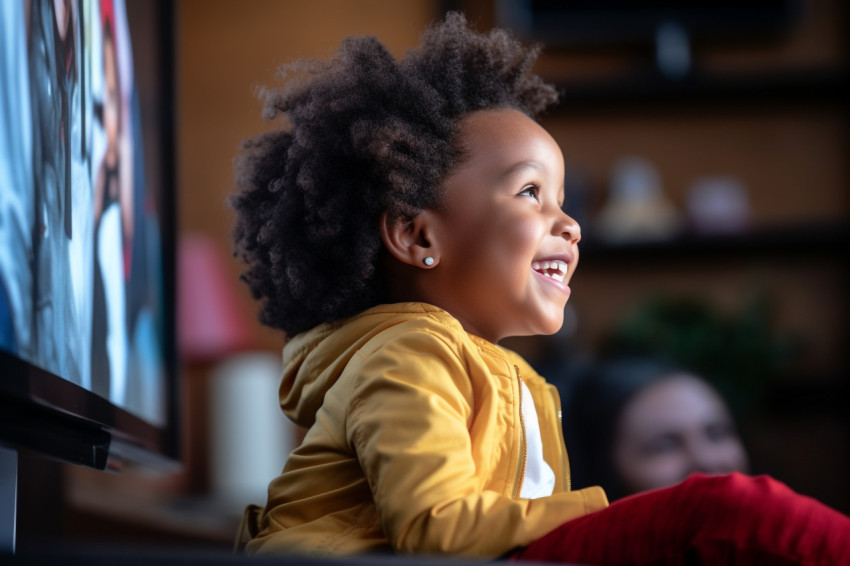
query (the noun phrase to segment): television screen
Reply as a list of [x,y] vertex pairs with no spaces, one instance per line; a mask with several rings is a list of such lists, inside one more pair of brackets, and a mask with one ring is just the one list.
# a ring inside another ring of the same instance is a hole
[[91,434],[104,453],[85,464],[105,466],[104,457],[124,450],[131,457],[138,453],[171,460],[176,458],[176,401],[173,318],[173,194],[171,112],[173,103],[171,9],[163,0],[32,0],[0,3],[0,233],[0,400],[7,412],[0,441],[75,460],[54,447],[70,444],[62,435]]

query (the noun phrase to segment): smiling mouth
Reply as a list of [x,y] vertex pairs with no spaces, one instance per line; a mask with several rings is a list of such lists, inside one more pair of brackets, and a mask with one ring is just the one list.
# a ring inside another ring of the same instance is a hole
[[567,271],[567,263],[559,260],[551,260],[553,261],[535,262],[532,263],[532,269],[545,276],[553,279],[563,284]]

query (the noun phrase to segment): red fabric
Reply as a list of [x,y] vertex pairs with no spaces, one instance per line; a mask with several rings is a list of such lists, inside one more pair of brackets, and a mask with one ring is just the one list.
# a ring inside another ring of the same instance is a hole
[[615,502],[607,508],[566,523],[512,556],[513,560],[579,563],[596,566],[623,565],[786,565],[829,566],[850,565],[850,518],[810,498],[797,494],[781,483],[767,476],[751,477],[736,473],[723,476],[694,475],[676,486],[635,495]]

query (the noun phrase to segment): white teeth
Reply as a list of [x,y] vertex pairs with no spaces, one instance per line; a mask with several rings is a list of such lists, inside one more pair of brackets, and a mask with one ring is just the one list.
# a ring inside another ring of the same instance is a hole
[[552,260],[554,261],[534,262],[532,264],[532,268],[536,271],[546,276],[561,282],[563,282],[567,272],[567,265],[565,262],[558,260]]

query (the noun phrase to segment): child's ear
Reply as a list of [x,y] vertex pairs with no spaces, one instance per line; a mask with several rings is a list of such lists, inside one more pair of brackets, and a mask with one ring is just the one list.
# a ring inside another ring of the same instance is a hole
[[401,262],[417,267],[427,268],[436,266],[438,259],[438,255],[431,234],[431,212],[424,211],[412,218],[400,217],[391,221],[386,212],[381,215],[380,222],[381,237],[385,246],[391,255]]

